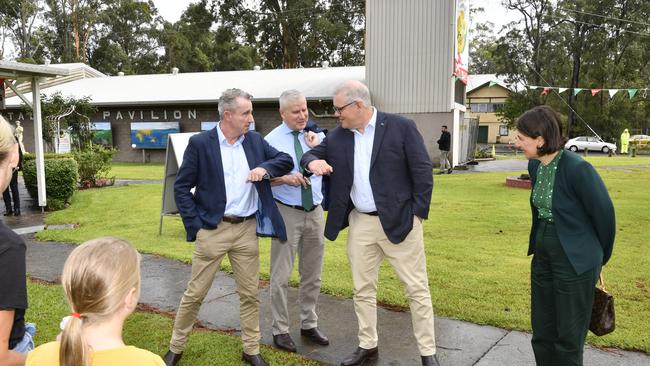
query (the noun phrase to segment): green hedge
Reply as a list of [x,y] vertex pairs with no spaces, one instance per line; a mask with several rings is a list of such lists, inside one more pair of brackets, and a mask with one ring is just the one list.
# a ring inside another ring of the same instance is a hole
[[[44,159],[48,160],[53,159],[65,159],[74,158],[74,156],[70,153],[63,153],[59,154],[55,153],[45,153],[44,155]],[[34,160],[35,160],[36,156],[36,155],[31,153],[27,153],[23,155],[23,161]]]
[[[62,209],[72,196],[77,186],[78,178],[78,165],[76,161],[69,157],[60,159],[58,155],[55,159],[48,159],[44,160],[45,168],[47,206],[49,210],[57,210]],[[23,164],[23,176],[26,187],[32,198],[36,200],[38,196],[36,170],[36,163],[34,159],[26,159]]]

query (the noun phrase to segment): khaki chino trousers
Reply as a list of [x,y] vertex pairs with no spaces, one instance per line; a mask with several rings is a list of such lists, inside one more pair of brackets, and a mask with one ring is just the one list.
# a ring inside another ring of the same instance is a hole
[[256,219],[251,219],[238,224],[233,224],[221,222],[217,229],[211,230],[202,229],[198,232],[193,255],[191,277],[181,301],[175,320],[172,337],[170,343],[170,350],[175,353],[181,353],[184,349],[196,319],[200,307],[214,279],[223,258],[227,254],[233,270],[238,292],[240,299],[240,313],[241,335],[244,352],[250,355],[259,354],[260,329],[259,324],[259,301],[257,297],[259,280],[259,246],[256,234]]
[[378,216],[372,216],[353,210],[349,215],[348,255],[352,271],[354,291],[354,304],[359,327],[358,334],[359,346],[365,349],[375,348],[378,342],[376,301],[378,272],[384,257],[388,260],[405,288],[409,301],[415,338],[421,355],[428,356],[436,353],[434,329],[434,316],[429,288],[423,239],[423,228],[418,218],[414,217],[413,228],[405,240],[396,245],[390,242],[383,230]]
[[324,238],[324,214],[321,206],[316,207],[313,211],[307,212],[279,204],[277,205],[285,223],[287,234],[287,242],[282,242],[276,238],[272,239],[270,273],[270,298],[272,314],[272,331],[273,335],[289,333],[289,318],[287,300],[288,285],[297,255],[299,262],[298,270],[300,277],[299,300],[301,329],[309,329],[317,327],[317,303],[321,286],[321,276],[323,264]]

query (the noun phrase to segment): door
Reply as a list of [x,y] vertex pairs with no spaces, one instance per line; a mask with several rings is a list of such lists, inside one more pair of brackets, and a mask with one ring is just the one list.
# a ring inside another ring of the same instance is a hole
[[487,143],[488,139],[488,133],[489,127],[487,126],[479,126],[477,143]]

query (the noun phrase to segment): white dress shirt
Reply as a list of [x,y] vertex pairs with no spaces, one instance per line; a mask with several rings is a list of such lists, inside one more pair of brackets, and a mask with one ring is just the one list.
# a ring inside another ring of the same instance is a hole
[[[272,130],[264,139],[277,150],[287,153],[293,158],[294,166],[290,174],[298,173],[299,162],[296,157],[293,132],[283,121],[279,126]],[[301,188],[284,184],[273,186],[272,189],[274,198],[286,204],[291,205],[302,206],[302,201]],[[310,178],[314,205],[321,204],[323,198],[322,191],[322,177],[314,175]],[[300,131],[298,138],[302,146],[303,154],[311,149],[306,143],[304,138],[305,134],[304,131]],[[321,142],[326,136],[322,133],[318,133]]]
[[351,129],[354,135],[354,161],[353,184],[351,189],[350,196],[356,209],[361,212],[372,212],[377,210],[369,178],[370,165],[373,147],[377,115],[377,111],[373,106],[373,113],[371,118],[363,133],[360,132],[356,129]]
[[226,194],[226,199],[225,216],[233,216],[246,217],[255,213],[258,209],[258,194],[252,182],[247,182],[247,178],[250,170],[242,143],[245,137],[244,135],[240,136],[233,145],[229,144],[218,123],[217,130],[220,146],[221,156]]

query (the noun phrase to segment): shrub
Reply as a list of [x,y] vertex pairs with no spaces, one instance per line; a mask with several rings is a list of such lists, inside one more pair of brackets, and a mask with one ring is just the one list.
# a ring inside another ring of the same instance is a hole
[[85,150],[79,151],[74,151],[73,155],[78,164],[79,178],[79,183],[84,187],[92,187],[105,185],[105,182],[97,183],[101,181],[105,181],[106,175],[111,169],[112,159],[116,152],[116,150],[112,148],[107,148],[99,145],[95,145]]
[[[46,153],[44,154],[44,158],[45,160],[56,159],[65,159],[74,158],[72,154],[70,153],[63,153],[59,154],[55,153]],[[23,156],[23,161],[34,160],[36,159],[36,155],[31,153],[25,153]]]
[[[44,161],[46,186],[47,207],[51,210],[57,210],[62,209],[72,196],[77,186],[78,174],[78,166],[75,160],[71,158],[64,158],[60,159],[48,159]],[[32,159],[24,161],[23,168],[23,176],[26,187],[32,198],[36,200],[38,196],[36,169],[36,161]]]

